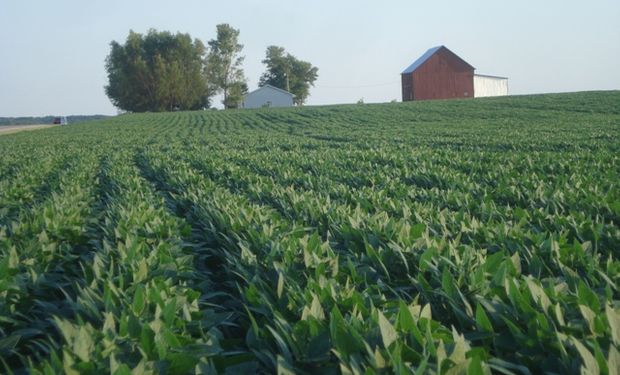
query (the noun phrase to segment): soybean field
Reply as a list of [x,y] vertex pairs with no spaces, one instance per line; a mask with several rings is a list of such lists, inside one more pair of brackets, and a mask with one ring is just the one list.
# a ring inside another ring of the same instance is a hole
[[0,136],[0,372],[43,374],[375,374],[619,374],[620,364],[620,91],[443,101],[272,109],[129,114],[92,122]]

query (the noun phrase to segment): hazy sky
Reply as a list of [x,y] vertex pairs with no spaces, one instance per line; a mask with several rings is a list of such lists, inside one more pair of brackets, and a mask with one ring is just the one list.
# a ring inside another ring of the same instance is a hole
[[561,1],[557,0],[485,1],[432,1],[320,0],[311,1],[239,0],[235,1],[179,0],[53,0],[0,0],[0,116],[34,116],[50,114],[115,114],[116,110],[105,95],[103,88],[107,80],[104,64],[112,39],[123,43],[129,30],[144,33],[150,28],[187,33],[206,42],[214,37],[216,23],[229,23],[240,30],[246,58],[244,67],[252,91],[265,67],[261,63],[268,45],[282,46],[298,58],[309,61],[319,68],[319,75],[307,104],[353,103],[362,97],[365,102],[384,102],[400,98],[400,72],[429,48],[443,44],[476,68],[477,73],[508,76],[510,94],[620,89],[620,0]]

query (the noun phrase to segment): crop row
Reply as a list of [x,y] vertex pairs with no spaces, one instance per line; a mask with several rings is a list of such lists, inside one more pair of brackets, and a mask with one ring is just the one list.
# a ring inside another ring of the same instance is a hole
[[342,373],[355,374],[404,373],[472,374],[587,373],[616,374],[620,364],[620,261],[616,251],[620,246],[620,157],[620,117],[612,105],[618,94],[568,96],[434,103],[369,105],[278,110],[195,112],[126,115],[100,122],[0,137],[0,321],[0,366],[5,372],[50,374],[57,373]]

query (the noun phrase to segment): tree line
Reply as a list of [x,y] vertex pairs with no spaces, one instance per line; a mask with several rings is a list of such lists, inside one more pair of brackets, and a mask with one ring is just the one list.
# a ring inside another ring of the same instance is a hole
[[[105,92],[115,106],[123,110],[133,112],[187,110],[211,108],[213,96],[223,94],[222,104],[227,108],[239,108],[248,89],[247,80],[242,67],[244,56],[242,55],[243,45],[239,43],[240,31],[227,24],[218,24],[216,28],[216,37],[208,41],[206,45],[199,39],[193,39],[189,34],[168,32],[150,29],[145,35],[131,31],[123,45],[113,40],[105,65],[108,77],[108,83],[105,87]],[[283,47],[269,46],[263,61],[267,69],[259,79],[259,87],[268,84],[292,92],[296,105],[303,105],[309,96],[310,88],[318,76],[318,69],[308,62],[300,60],[286,51]]]

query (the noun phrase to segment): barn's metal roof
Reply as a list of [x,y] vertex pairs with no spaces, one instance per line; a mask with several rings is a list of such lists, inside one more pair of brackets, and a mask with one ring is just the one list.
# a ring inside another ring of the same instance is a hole
[[424,53],[421,57],[416,60],[408,67],[400,74],[408,74],[413,72],[441,48],[444,46],[437,46],[432,48],[431,48]]
[[401,74],[409,74],[413,72],[423,64],[440,49],[444,48],[465,64],[473,69],[476,69],[444,46],[440,45],[429,49],[419,58],[413,62],[410,66],[405,69]]
[[265,85],[258,88],[257,89],[246,94],[246,96],[257,92],[266,89],[272,89],[279,92],[290,95],[294,97],[295,95],[287,91],[271,85],[267,84],[265,84]]
[[481,77],[490,78],[499,79],[503,79],[507,80],[508,78],[509,77],[499,76],[483,74],[474,74],[474,77],[478,76]]

